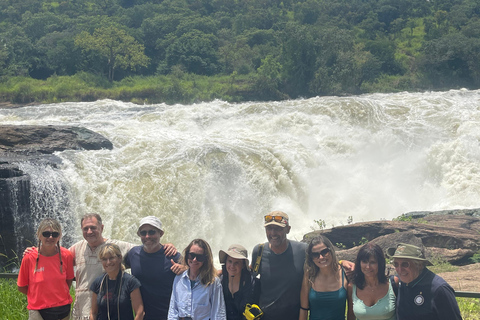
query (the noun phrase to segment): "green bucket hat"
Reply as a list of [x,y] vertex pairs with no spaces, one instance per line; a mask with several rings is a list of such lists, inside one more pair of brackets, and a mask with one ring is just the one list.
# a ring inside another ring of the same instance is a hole
[[430,261],[426,259],[423,250],[419,247],[412,245],[403,243],[399,243],[396,248],[392,247],[387,249],[387,256],[392,259],[396,258],[417,260],[421,261],[425,261],[427,266],[431,266],[433,265]]

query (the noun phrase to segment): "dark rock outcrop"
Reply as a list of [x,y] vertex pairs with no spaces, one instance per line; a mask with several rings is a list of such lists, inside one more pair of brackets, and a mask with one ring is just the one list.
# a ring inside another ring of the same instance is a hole
[[335,245],[339,248],[338,255],[341,259],[354,260],[362,244],[371,241],[378,244],[385,249],[396,246],[399,242],[409,243],[427,247],[426,254],[429,259],[446,261],[453,264],[468,264],[469,258],[480,251],[480,220],[478,216],[480,209],[473,209],[469,210],[452,210],[441,212],[410,213],[403,216],[405,221],[377,221],[358,223],[325,230],[315,231],[305,235],[304,240],[312,237],[319,233],[326,236]]
[[0,132],[0,254],[0,268],[7,267],[15,256],[20,256],[24,248],[35,243],[32,237],[34,233],[34,222],[31,215],[30,199],[31,181],[29,175],[20,170],[18,164],[25,162],[40,164],[44,167],[49,166],[56,168],[62,160],[52,153],[69,149],[76,150],[89,150],[112,149],[113,145],[110,141],[101,135],[85,128],[69,126],[20,126],[0,125]]
[[103,148],[112,150],[113,146],[110,141],[101,135],[85,128],[70,126],[16,126],[2,125],[0,128],[0,153],[4,153],[8,155],[23,156],[32,156],[44,154],[51,154],[57,151],[61,151],[69,149],[78,150],[98,150]]

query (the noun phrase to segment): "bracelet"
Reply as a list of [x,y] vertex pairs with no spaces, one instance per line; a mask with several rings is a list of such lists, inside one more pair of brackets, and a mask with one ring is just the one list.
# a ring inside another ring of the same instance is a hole
[[308,308],[303,308],[301,305],[300,308],[301,309],[307,311],[311,309]]

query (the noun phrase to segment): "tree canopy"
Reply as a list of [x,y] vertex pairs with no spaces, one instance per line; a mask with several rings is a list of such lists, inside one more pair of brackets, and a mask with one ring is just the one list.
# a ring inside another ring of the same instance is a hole
[[355,94],[372,91],[466,88],[475,89],[480,88],[480,0],[446,0],[436,1],[414,0],[262,0],[253,1],[221,0],[4,0],[0,2],[0,82],[16,76],[27,76],[37,79],[46,79],[52,76],[70,76],[85,72],[102,75],[110,81],[119,81],[131,75],[148,76],[175,74],[179,70],[187,74],[214,76],[248,75],[253,96],[268,99],[277,99],[327,95]]

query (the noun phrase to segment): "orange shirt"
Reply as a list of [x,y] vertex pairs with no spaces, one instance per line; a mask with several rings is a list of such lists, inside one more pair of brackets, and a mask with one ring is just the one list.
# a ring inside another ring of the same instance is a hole
[[47,308],[56,307],[69,304],[73,301],[66,281],[74,279],[73,257],[69,250],[61,247],[62,260],[63,264],[63,273],[60,273],[60,259],[58,254],[48,257],[41,255],[38,262],[37,270],[34,274],[35,265],[37,257],[37,249],[34,250],[23,257],[17,281],[17,285],[20,287],[28,286],[27,298],[28,302],[27,309],[32,310],[41,310]]

